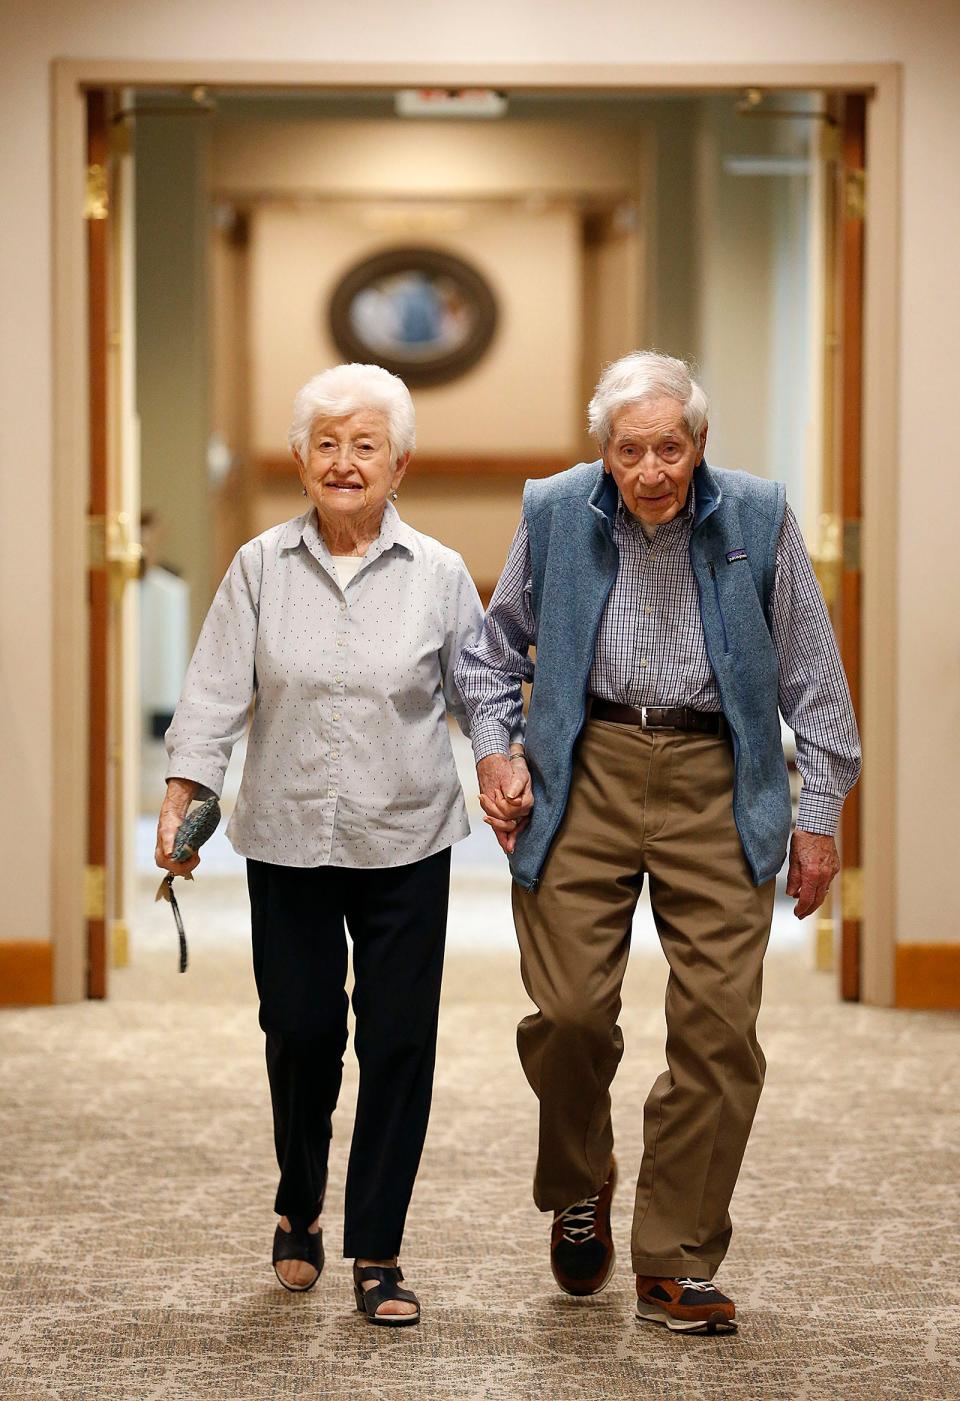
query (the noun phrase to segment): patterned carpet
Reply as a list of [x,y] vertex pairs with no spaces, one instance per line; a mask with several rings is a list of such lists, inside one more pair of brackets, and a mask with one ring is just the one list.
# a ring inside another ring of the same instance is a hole
[[628,1050],[615,1087],[618,1152],[626,1184],[615,1201],[616,1233],[623,1250],[613,1286],[595,1300],[573,1301],[554,1289],[547,1264],[545,1223],[529,1201],[535,1107],[514,1055],[514,1025],[526,1007],[512,953],[456,951],[449,957],[433,1118],[402,1262],[425,1307],[422,1326],[396,1333],[371,1328],[354,1312],[347,1267],[339,1257],[339,1215],[356,1072],[348,1059],[325,1221],[328,1264],[317,1290],[300,1298],[279,1289],[269,1266],[274,1176],[265,1078],[247,958],[234,946],[195,939],[190,974],[178,977],[171,931],[169,948],[147,948],[115,981],[109,1003],[1,1013],[3,1229],[0,1394],[6,1401],[248,1401],[308,1397],[332,1401],[600,1401],[623,1397],[872,1401],[960,1397],[959,1021],[948,1014],[898,1013],[837,1005],[831,979],[806,971],[799,954],[771,955],[761,1035],[769,1061],[767,1086],[734,1203],[735,1243],[717,1281],[736,1298],[743,1326],[732,1339],[681,1339],[633,1321],[628,1249],[631,1179],[639,1163],[642,1100],[661,1063],[663,962],[644,951],[630,965],[623,1023]]

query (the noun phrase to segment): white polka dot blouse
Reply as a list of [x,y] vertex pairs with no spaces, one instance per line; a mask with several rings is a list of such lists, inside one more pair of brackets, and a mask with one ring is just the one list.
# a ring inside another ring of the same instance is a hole
[[476,639],[484,616],[476,589],[459,554],[407,526],[388,502],[378,537],[343,587],[312,510],[247,542],[235,556],[206,617],[166,741],[169,758],[166,776],[196,780],[199,796],[219,795],[231,751],[253,711],[240,793],[226,832],[238,854],[288,866],[392,867],[419,860],[468,835],[469,826],[446,723],[448,711],[468,733],[466,712],[454,685],[454,667],[461,649]]

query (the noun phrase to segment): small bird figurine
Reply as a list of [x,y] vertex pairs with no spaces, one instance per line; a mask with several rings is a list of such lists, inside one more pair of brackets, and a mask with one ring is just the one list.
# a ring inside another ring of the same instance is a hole
[[[213,797],[202,802],[187,814],[177,830],[171,854],[172,861],[180,862],[185,861],[195,854],[214,832],[219,824],[221,813],[218,800]],[[179,972],[185,972],[188,965],[187,945],[184,927],[177,900],[173,891],[174,873],[168,873],[161,882],[156,895],[156,901],[165,900],[171,904],[178,933],[180,952]],[[184,879],[193,880],[192,873],[187,873]]]

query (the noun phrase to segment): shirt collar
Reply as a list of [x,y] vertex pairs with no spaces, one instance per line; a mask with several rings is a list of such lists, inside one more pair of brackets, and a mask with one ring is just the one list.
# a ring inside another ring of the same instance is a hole
[[[285,525],[281,540],[281,548],[285,550],[297,548],[302,541],[315,556],[328,560],[332,557],[320,531],[315,507],[311,506],[303,514],[288,521]],[[388,501],[385,505],[379,536],[368,549],[365,559],[372,559],[396,546],[413,556],[415,532],[402,520],[393,504]]]

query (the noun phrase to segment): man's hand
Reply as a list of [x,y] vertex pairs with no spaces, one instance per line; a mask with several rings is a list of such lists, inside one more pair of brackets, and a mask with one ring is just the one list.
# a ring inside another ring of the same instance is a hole
[[528,823],[533,804],[533,798],[530,775],[522,755],[508,756],[495,753],[484,758],[477,765],[481,807],[485,814],[485,822],[492,827],[502,849],[508,854],[513,852],[518,836]]
[[790,846],[790,857],[786,890],[788,896],[798,898],[794,911],[796,918],[802,919],[820,908],[826,896],[833,879],[841,867],[834,837],[798,830],[794,831]]
[[180,876],[188,875],[199,863],[200,857],[196,853],[185,862],[174,862],[171,858],[175,838],[180,825],[188,810],[197,785],[191,780],[172,778],[167,781],[167,793],[160,810],[155,853],[155,863],[159,867]]

